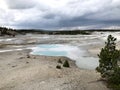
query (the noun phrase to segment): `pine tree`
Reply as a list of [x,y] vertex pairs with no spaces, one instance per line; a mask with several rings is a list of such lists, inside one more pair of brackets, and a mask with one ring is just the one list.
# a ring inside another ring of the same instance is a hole
[[116,45],[115,41],[118,39],[115,38],[111,36],[113,35],[109,35],[107,39],[107,42],[105,42],[105,47],[101,49],[101,51],[99,55],[98,54],[99,60],[99,65],[96,69],[97,71],[101,73],[102,77],[106,78],[107,79],[111,77],[109,76],[112,76],[115,71],[115,70],[118,66],[118,64],[117,63],[120,58],[120,51],[116,49]]

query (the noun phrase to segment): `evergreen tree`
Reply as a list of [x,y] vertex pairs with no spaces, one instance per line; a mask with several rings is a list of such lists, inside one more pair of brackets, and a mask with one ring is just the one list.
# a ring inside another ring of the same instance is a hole
[[107,79],[111,77],[109,76],[112,76],[115,70],[118,66],[118,64],[117,64],[120,57],[120,51],[116,49],[116,42],[115,44],[116,38],[112,37],[112,35],[109,35],[107,39],[107,42],[105,42],[105,47],[101,49],[101,51],[99,55],[98,54],[99,60],[99,65],[96,69],[97,71],[101,73],[102,77],[106,78]]

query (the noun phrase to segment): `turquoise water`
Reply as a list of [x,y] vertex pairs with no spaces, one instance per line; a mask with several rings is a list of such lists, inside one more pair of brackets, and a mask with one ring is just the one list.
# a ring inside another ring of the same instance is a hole
[[36,49],[33,53],[36,55],[40,55],[51,56],[66,56],[67,55],[67,51],[66,51],[62,49],[63,50],[59,49],[62,45],[52,44],[44,44],[42,45],[38,45]]
[[33,53],[37,55],[41,55],[54,56],[66,56],[67,54],[67,52],[63,51],[41,51]]
[[81,68],[88,69],[94,69],[98,66],[99,62],[98,63],[98,58],[94,58],[94,57],[87,56],[87,52],[81,48],[76,46],[65,45],[57,44],[44,44],[40,45],[37,45],[34,49],[33,47],[33,51],[30,53],[36,55],[52,56],[65,56],[75,61],[76,61],[76,65]]

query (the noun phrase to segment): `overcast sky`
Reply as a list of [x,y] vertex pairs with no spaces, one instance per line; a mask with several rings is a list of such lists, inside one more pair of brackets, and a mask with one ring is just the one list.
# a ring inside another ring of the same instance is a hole
[[101,28],[115,26],[119,26],[120,24],[120,0],[0,0],[0,26],[6,26],[14,28],[26,28],[26,29],[30,28],[34,29],[32,28],[39,29],[37,28],[44,29],[55,29],[74,28]]

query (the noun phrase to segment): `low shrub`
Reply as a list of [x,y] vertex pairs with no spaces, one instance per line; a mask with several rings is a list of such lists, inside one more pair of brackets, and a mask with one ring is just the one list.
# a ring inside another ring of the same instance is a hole
[[62,64],[61,58],[60,60],[59,58],[58,63],[61,63]]
[[61,66],[59,65],[56,66],[57,69],[61,69]]
[[28,53],[27,58],[30,58],[30,55]]
[[68,60],[64,60],[66,61],[63,63],[63,67],[70,67]]

